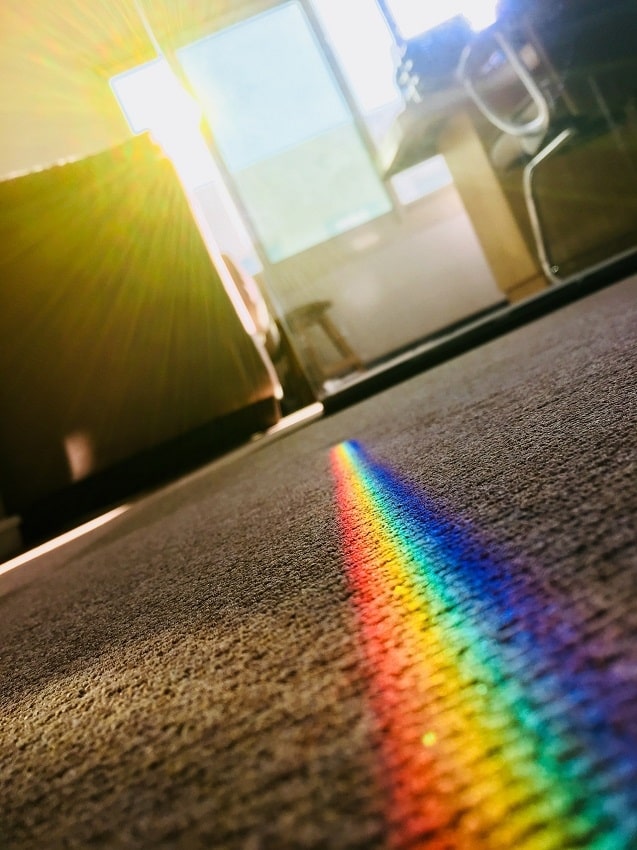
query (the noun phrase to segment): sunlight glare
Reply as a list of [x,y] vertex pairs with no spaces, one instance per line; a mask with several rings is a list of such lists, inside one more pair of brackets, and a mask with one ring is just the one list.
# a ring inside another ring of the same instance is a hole
[[[349,0],[346,7],[341,0],[313,0],[313,4],[334,48],[351,87],[363,112],[368,113],[395,101],[400,97],[394,81],[395,70],[392,55],[392,37],[377,5],[369,0]],[[357,36],[362,30],[366,34],[364,39]]]
[[211,155],[200,132],[201,110],[193,98],[188,94],[164,59],[157,59],[111,78],[111,87],[134,133],[149,131],[173,163],[185,187],[194,188],[215,180],[216,173]]

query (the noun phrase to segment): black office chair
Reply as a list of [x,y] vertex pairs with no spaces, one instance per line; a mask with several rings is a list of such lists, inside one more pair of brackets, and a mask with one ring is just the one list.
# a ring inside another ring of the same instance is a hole
[[[554,155],[606,133],[616,134],[619,147],[627,145],[620,133],[626,111],[634,98],[637,61],[633,41],[637,28],[637,3],[619,1],[609,8],[584,0],[556,0],[550,3],[525,0],[508,0],[501,4],[497,23],[476,36],[464,51],[459,64],[458,75],[467,92],[480,111],[501,134],[492,150],[493,165],[504,169],[521,163],[523,195],[540,264],[549,282],[566,282],[603,268],[634,251],[633,247],[591,264],[571,275],[562,276],[557,262],[553,259],[550,242],[545,230],[536,189],[536,177],[539,167]],[[627,150],[627,168],[637,174],[635,157]],[[637,231],[637,219],[628,225]]]

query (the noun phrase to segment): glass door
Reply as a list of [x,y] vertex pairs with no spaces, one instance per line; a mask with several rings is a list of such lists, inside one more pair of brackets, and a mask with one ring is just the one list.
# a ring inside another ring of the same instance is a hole
[[237,21],[174,51],[181,70],[203,110],[215,154],[235,202],[249,228],[264,269],[256,274],[319,398],[443,329],[502,302],[502,296],[442,157],[431,157],[404,176],[386,177],[379,154],[379,140],[386,135],[403,104],[393,76],[392,39],[375,0],[289,0]]
[[246,210],[268,262],[274,265],[388,212],[392,205],[340,90],[299,2],[289,2],[185,47],[178,52],[179,60],[209,119],[216,146]]

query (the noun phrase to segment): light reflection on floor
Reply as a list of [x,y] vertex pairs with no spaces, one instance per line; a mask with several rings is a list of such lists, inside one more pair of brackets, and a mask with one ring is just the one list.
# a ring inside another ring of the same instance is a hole
[[0,575],[6,573],[64,545],[106,524],[127,511],[131,505],[122,505],[77,527],[7,561],[0,564]]

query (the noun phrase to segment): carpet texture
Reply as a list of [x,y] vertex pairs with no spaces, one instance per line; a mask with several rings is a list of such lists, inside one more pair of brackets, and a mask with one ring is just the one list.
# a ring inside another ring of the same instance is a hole
[[637,408],[635,368],[637,278],[622,282],[296,433],[259,443],[140,503],[101,531],[48,556],[20,576],[18,570],[0,578],[0,846],[4,848],[235,848],[242,850],[294,848],[487,848],[628,850],[637,846],[637,571],[635,548]]

